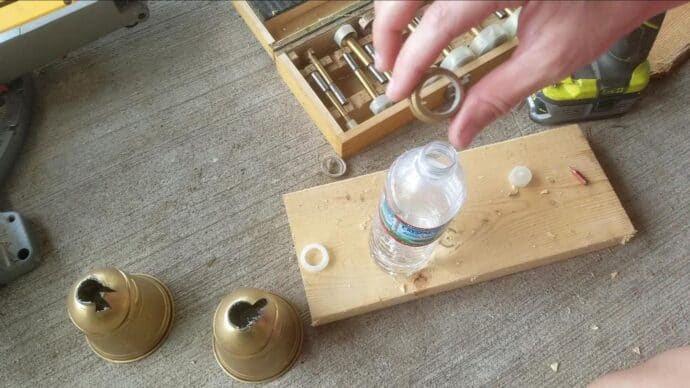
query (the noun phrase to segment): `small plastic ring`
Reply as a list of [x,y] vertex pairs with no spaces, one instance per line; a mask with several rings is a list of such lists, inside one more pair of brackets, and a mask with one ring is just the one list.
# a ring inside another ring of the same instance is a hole
[[347,170],[347,166],[345,162],[342,158],[335,156],[328,156],[322,160],[321,166],[323,173],[333,178],[337,178],[343,176]]
[[[428,70],[423,77],[419,85],[413,92],[409,98],[410,106],[412,112],[419,120],[432,123],[446,120],[455,115],[461,106],[462,96],[462,84],[454,72],[443,68],[435,67]],[[454,96],[451,105],[448,109],[439,112],[428,109],[422,102],[421,93],[427,80],[435,78],[436,77],[444,77],[450,79],[449,86],[453,86],[454,92]]]
[[[328,266],[330,258],[327,249],[323,245],[316,243],[312,243],[307,245],[302,249],[299,260],[301,267],[310,272],[320,272]],[[306,258],[309,252],[313,251],[316,250],[321,254],[321,260],[317,264],[313,265],[307,262]]]

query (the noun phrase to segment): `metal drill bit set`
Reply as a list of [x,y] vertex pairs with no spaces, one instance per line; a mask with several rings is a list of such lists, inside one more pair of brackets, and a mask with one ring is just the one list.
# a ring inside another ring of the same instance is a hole
[[[338,156],[346,158],[369,146],[408,123],[416,120],[433,121],[446,120],[457,112],[463,99],[464,90],[510,57],[517,44],[515,37],[518,13],[507,10],[488,15],[481,25],[454,40],[424,76],[420,85],[408,99],[395,102],[388,99],[385,93],[392,75],[375,67],[375,46],[371,43],[374,12],[373,2],[357,0],[323,1],[281,0],[266,2],[259,0],[236,0],[232,4],[273,60],[280,76]],[[409,36],[423,18],[424,6],[418,14],[418,19],[409,21],[408,29],[402,34]]]
[[[351,130],[370,118],[382,113],[394,104],[385,94],[385,86],[391,78],[391,73],[379,71],[375,65],[375,50],[372,43],[371,30],[374,15],[370,14],[358,18],[355,22],[347,22],[334,27],[331,44],[323,44],[324,39],[319,40],[320,46],[308,47],[300,54],[293,51],[291,57],[302,65],[300,70],[324,103],[329,112],[343,131]],[[462,98],[462,84],[455,75],[461,68],[515,37],[519,13],[508,9],[494,13],[496,20],[492,20],[483,27],[479,26],[472,28],[467,35],[459,38],[447,47],[408,102],[411,111],[418,119],[429,122],[443,120],[453,115],[459,108]],[[422,88],[442,77],[448,78],[452,93],[447,93],[450,107],[440,112],[429,109],[422,96]],[[416,16],[408,25],[407,33],[413,33],[421,21],[421,16]]]

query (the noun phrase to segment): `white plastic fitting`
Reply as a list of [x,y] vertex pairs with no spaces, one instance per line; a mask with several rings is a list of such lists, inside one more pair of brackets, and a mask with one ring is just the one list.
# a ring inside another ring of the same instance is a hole
[[349,24],[344,24],[337,29],[334,35],[334,40],[339,47],[342,47],[342,43],[345,38],[349,35],[352,34],[357,38],[357,34],[354,28]]
[[[319,272],[323,270],[328,266],[330,259],[327,249],[323,245],[316,243],[308,244],[302,249],[299,260],[301,266],[306,270],[314,273]],[[320,254],[320,260],[315,264],[310,264],[307,260],[307,255],[312,251],[318,251]]]
[[373,114],[377,114],[383,111],[393,105],[392,101],[384,94],[382,94],[373,99],[370,104],[369,107]]
[[501,25],[495,24],[491,24],[480,31],[478,35],[471,41],[470,47],[476,56],[480,56],[495,48],[508,40],[509,36],[506,30]]
[[511,38],[516,36],[518,27],[518,21],[521,8],[517,8],[503,23],[503,27],[506,32]]
[[511,185],[515,187],[520,188],[527,186],[530,182],[532,178],[532,173],[530,169],[524,166],[516,166],[511,170],[509,174],[508,179]]
[[453,71],[457,70],[457,69],[475,59],[476,59],[476,55],[474,53],[469,47],[465,46],[461,46],[454,49],[445,57],[441,63],[440,67]]

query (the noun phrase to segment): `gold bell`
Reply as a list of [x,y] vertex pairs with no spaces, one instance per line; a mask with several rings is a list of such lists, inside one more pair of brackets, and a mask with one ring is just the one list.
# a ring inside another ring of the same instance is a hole
[[157,279],[144,274],[128,274],[113,268],[105,268],[95,270],[78,281],[68,295],[68,312],[71,320],[86,336],[88,344],[97,355],[110,362],[123,363],[139,360],[154,352],[162,343],[171,329],[174,312],[174,307],[171,293],[165,285]]
[[293,366],[301,351],[303,338],[303,326],[294,306],[280,296],[258,289],[242,288],[224,297],[214,314],[213,329],[213,348],[217,362],[231,377],[244,382],[267,382],[282,375]]

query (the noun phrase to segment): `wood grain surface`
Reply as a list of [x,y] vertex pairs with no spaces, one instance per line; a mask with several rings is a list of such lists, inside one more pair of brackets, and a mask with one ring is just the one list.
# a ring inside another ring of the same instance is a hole
[[[381,270],[370,258],[368,240],[386,174],[385,171],[284,195],[284,200],[297,255],[308,244],[316,242],[328,248],[331,260],[326,270],[315,273],[300,268],[313,325],[319,325],[539,266],[611,246],[626,243],[633,237],[635,230],[578,125],[571,125],[499,143],[463,151],[460,155],[468,189],[468,198],[460,213],[445,232],[430,264],[420,271],[408,277],[393,277]],[[508,173],[516,165],[527,165],[535,176],[527,187],[514,192],[507,180]],[[570,174],[569,165],[574,166],[587,177],[588,185],[582,185]]]
[[[211,349],[212,313],[224,295],[241,286],[260,287],[279,293],[295,303],[306,326],[311,321],[281,195],[334,181],[320,172],[321,159],[333,151],[279,76],[274,63],[228,1],[149,2],[150,19],[134,28],[119,30],[38,71],[33,125],[10,178],[1,184],[0,208],[20,211],[34,228],[43,261],[37,269],[0,290],[0,385],[11,387],[133,387],[226,386],[235,384],[216,364]],[[633,366],[661,351],[687,344],[690,337],[690,258],[689,199],[690,165],[690,66],[684,65],[661,80],[653,81],[633,111],[622,117],[580,124],[638,233],[628,244],[315,328],[306,327],[304,351],[294,368],[272,386],[581,386],[607,371]],[[175,324],[166,342],[151,356],[134,364],[112,365],[96,357],[67,316],[65,299],[72,282],[91,269],[104,264],[156,276],[170,286],[176,302]],[[446,137],[446,126],[412,123],[347,161],[350,178],[386,169],[403,150]],[[475,140],[475,147],[543,131],[545,127],[530,122],[523,107],[494,122]],[[561,363],[557,374],[548,367],[553,361]],[[641,356],[629,350],[639,345]]]

